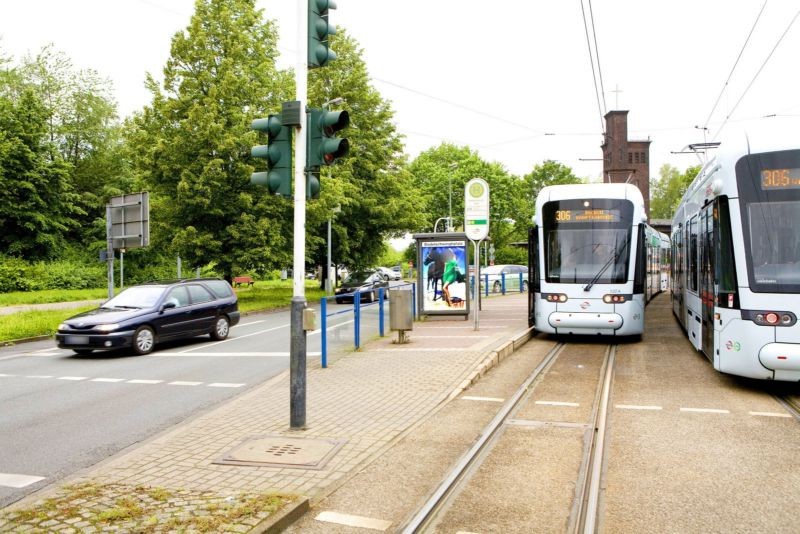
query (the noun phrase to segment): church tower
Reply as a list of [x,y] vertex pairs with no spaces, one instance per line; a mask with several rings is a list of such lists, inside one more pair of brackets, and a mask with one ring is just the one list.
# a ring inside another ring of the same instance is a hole
[[601,147],[603,151],[603,175],[605,183],[630,183],[636,185],[642,193],[645,204],[645,210],[649,217],[650,194],[649,187],[649,150],[650,140],[628,140],[627,118],[628,110],[609,111],[605,116],[606,124],[605,140]]

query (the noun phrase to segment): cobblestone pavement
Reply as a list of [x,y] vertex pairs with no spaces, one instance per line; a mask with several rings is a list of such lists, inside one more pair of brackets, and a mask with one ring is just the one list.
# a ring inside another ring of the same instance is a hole
[[[359,351],[333,355],[326,370],[309,360],[307,375],[307,424],[304,430],[289,429],[289,382],[288,371],[214,410],[189,421],[103,463],[60,488],[47,488],[0,513],[0,532],[58,532],[113,531],[118,532],[219,531],[246,532],[259,530],[263,517],[256,520],[255,504],[273,498],[291,506],[324,497],[377,457],[460,390],[465,389],[504,355],[513,351],[512,339],[527,340],[527,294],[516,294],[484,300],[477,332],[471,319],[435,317],[415,324],[408,345],[392,344],[395,334],[368,343]],[[314,461],[294,463],[288,454],[304,454],[307,447]],[[253,440],[280,444],[264,451],[265,444]],[[205,522],[189,521],[192,517],[212,518]],[[88,521],[88,531],[74,525]],[[65,519],[64,509],[78,514]],[[247,508],[250,512],[234,512],[237,507]],[[241,520],[226,521],[239,513]],[[88,496],[79,488],[92,488]],[[316,449],[328,450],[315,456]]]

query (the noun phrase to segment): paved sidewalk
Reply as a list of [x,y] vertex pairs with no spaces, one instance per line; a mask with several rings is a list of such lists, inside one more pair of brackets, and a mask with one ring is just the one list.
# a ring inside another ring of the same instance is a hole
[[[434,410],[467,387],[504,356],[528,338],[526,293],[484,299],[479,331],[475,331],[473,319],[434,317],[415,323],[408,345],[392,344],[398,333],[388,333],[386,337],[366,344],[360,351],[331,356],[327,370],[309,358],[307,376],[307,427],[303,430],[289,429],[289,384],[288,371],[218,408],[170,430],[91,469],[66,487],[48,488],[0,513],[0,532],[16,531],[26,525],[50,531],[68,532],[105,531],[158,532],[189,526],[191,517],[216,512],[276,492],[301,513],[308,505],[308,498],[315,502],[332,492],[365,465],[380,456]],[[226,529],[242,532],[262,531],[271,521],[255,513],[229,514],[222,520]],[[147,525],[124,514],[137,504],[147,510]],[[226,457],[238,465],[214,463]],[[305,461],[291,459],[291,454],[306,455]],[[238,446],[253,439],[261,440],[236,450]],[[70,520],[63,512],[67,508],[74,513]],[[76,519],[75,510],[88,511]],[[222,528],[215,522],[208,531]],[[298,467],[298,463],[307,463],[311,468]]]

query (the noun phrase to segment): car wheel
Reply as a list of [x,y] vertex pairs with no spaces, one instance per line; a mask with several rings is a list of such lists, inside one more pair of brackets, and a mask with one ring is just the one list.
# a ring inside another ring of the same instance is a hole
[[492,293],[499,293],[501,290],[501,284],[499,281],[495,281],[493,285]]
[[92,353],[93,351],[93,349],[73,349],[74,352],[79,355],[88,355]]
[[155,337],[153,329],[148,326],[140,326],[135,332],[133,338],[133,350],[138,355],[144,355],[148,354],[152,351],[155,344]]
[[523,281],[522,286],[522,291],[524,292],[528,292],[529,285],[527,281]]
[[336,304],[341,304],[343,303],[343,299],[335,299]]
[[229,320],[224,315],[217,318],[214,328],[210,334],[212,340],[219,341],[223,340],[227,338],[229,333]]

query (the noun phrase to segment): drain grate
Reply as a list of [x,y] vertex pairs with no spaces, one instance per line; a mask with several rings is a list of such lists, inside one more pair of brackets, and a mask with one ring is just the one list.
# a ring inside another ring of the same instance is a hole
[[345,440],[275,436],[255,436],[247,439],[212,463],[227,465],[283,467],[307,469],[322,469],[344,444]]

